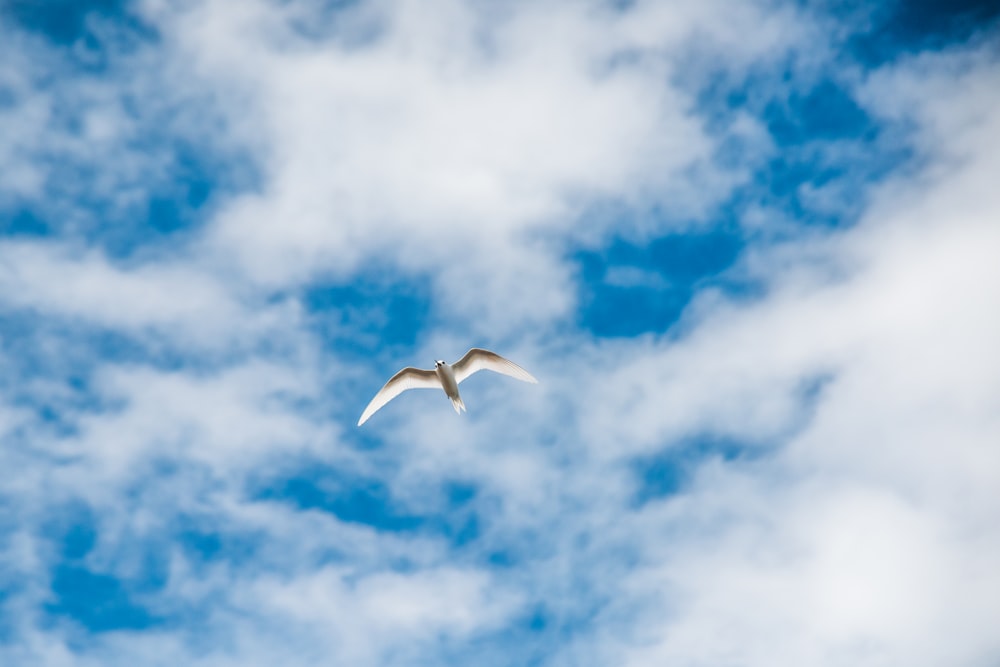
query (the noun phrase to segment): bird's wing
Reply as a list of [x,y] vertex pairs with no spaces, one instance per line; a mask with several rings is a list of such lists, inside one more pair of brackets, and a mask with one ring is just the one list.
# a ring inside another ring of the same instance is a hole
[[451,366],[458,384],[473,374],[481,370],[489,370],[506,375],[525,382],[537,383],[537,379],[521,367],[493,352],[479,348],[472,348],[457,362]]
[[442,386],[435,371],[418,369],[413,367],[406,367],[394,375],[373,398],[365,409],[358,422],[358,427],[366,421],[378,410],[391,400],[406,390],[420,388],[441,388]]

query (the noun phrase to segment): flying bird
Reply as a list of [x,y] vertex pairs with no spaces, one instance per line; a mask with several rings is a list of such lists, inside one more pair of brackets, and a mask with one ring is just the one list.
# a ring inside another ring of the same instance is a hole
[[358,422],[358,427],[369,419],[373,414],[394,398],[408,389],[427,388],[442,388],[458,414],[466,410],[464,403],[459,393],[458,384],[480,370],[488,370],[503,374],[525,382],[537,383],[537,379],[521,367],[493,352],[479,348],[472,348],[458,361],[451,365],[441,360],[435,361],[435,370],[425,370],[407,366],[394,375],[375,396],[365,409]]

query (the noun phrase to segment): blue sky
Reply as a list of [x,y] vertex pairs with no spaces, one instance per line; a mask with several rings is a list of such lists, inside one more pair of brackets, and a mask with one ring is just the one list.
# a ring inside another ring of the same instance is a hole
[[[993,665],[1000,657],[994,619],[1000,617],[1000,314],[1000,193],[1000,60],[997,3],[697,3],[244,0],[12,2],[0,6],[0,501],[0,662],[4,665],[667,665]],[[540,378],[537,387],[479,373],[462,386],[468,413],[459,417],[437,392],[407,392],[358,429],[354,424],[370,398],[397,368],[459,358],[472,345],[498,350]]]

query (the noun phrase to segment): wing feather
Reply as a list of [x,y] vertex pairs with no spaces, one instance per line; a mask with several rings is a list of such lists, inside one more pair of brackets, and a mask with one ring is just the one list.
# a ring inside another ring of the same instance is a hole
[[479,348],[472,348],[457,362],[452,365],[457,384],[480,370],[488,370],[503,374],[525,382],[534,383],[539,382],[531,374],[516,364],[491,351]]
[[377,411],[394,398],[406,390],[421,388],[441,388],[442,386],[435,371],[419,369],[412,367],[406,367],[394,375],[373,398],[365,409],[358,422],[358,427],[366,421]]

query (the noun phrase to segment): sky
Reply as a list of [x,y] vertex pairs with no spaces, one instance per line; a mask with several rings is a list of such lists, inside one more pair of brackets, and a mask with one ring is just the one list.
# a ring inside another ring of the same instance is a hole
[[[0,664],[11,667],[420,665],[690,667],[985,667],[1000,664],[1000,345],[1000,5],[969,0],[871,3],[629,0],[8,0],[0,3],[0,515]],[[482,372],[461,385],[468,412],[458,417],[442,393],[405,392],[360,428],[354,425],[368,401],[398,368],[456,360],[473,345],[492,349],[530,370],[538,386]]]

